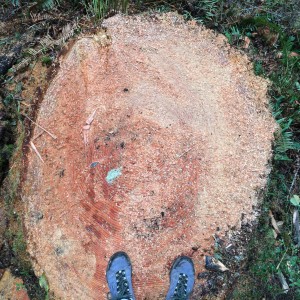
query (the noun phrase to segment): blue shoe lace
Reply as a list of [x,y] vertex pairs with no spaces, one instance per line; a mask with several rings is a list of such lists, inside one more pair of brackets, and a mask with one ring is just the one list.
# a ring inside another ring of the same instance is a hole
[[128,281],[126,277],[125,270],[121,270],[116,273],[117,291],[117,297],[116,297],[111,300],[133,300],[133,298],[129,291],[129,286]]
[[171,299],[174,300],[187,300],[187,286],[188,276],[185,274],[180,272],[179,277],[177,284],[175,288],[174,294]]

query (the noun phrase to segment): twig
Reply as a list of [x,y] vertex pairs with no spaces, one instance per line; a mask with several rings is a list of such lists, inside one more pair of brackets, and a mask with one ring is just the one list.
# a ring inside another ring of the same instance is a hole
[[25,114],[24,115],[24,116],[37,126],[43,130],[50,135],[53,139],[57,139],[57,137],[53,134],[51,133],[47,130],[35,122]]
[[289,194],[291,194],[291,192],[295,184],[300,168],[299,156],[298,158],[297,156],[297,160],[296,167],[297,165],[296,173],[295,171],[294,177],[289,190]]
[[41,131],[41,132],[37,134],[37,135],[32,138],[32,141],[36,140],[37,138],[41,136],[44,132],[45,131]]
[[287,252],[287,250],[286,250],[281,259],[276,268],[276,270],[278,270]]
[[32,148],[35,152],[41,161],[44,163],[44,161],[41,156],[37,149],[33,143],[34,142],[30,141],[30,144]]

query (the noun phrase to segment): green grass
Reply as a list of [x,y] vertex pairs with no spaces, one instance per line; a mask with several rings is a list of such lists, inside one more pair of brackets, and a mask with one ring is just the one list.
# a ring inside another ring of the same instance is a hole
[[[90,16],[94,16],[97,19],[102,19],[108,15],[112,13],[116,13],[121,12],[126,13],[128,8],[129,2],[128,0],[71,0],[67,1],[59,0],[40,0],[36,1],[23,1],[35,6],[38,11],[50,11],[55,9],[59,9],[61,5],[68,3],[73,6],[84,7],[86,11]],[[22,4],[22,2],[18,0],[6,0],[7,5],[11,5],[14,7],[20,7]]]
[[112,12],[126,12],[128,7],[128,0],[90,0],[92,1],[87,1],[89,6],[91,10],[95,15],[99,19],[103,18]]
[[53,60],[50,56],[43,56],[41,59],[43,65],[50,66],[52,64]]

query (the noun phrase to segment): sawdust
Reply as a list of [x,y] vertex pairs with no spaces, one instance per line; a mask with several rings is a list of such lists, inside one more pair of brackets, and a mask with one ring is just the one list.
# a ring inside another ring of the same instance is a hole
[[[164,299],[168,286],[168,274],[172,261],[180,254],[192,256],[197,273],[203,269],[203,255],[213,253],[213,234],[217,229],[221,235],[234,226],[238,228],[242,212],[251,220],[253,207],[257,204],[257,192],[265,186],[275,124],[268,109],[267,82],[253,74],[251,65],[246,57],[230,48],[224,37],[192,24],[186,24],[178,15],[169,14],[149,18],[116,16],[104,21],[108,33],[80,39],[61,60],[59,72],[47,90],[36,122],[58,137],[56,141],[45,133],[33,142],[44,160],[44,164],[33,151],[29,153],[27,174],[22,193],[26,211],[26,223],[29,251],[34,260],[34,268],[38,275],[45,272],[54,295],[63,299],[103,299],[108,291],[105,279],[105,271],[108,260],[114,252],[121,250],[128,252],[133,264],[133,281],[137,299]],[[92,123],[85,122],[94,113]],[[34,136],[41,130],[36,126]]]

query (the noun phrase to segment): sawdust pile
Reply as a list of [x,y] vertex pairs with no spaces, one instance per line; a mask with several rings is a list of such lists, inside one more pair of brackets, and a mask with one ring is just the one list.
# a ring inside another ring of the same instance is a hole
[[257,204],[257,191],[265,186],[275,124],[267,107],[267,82],[255,76],[246,57],[230,49],[224,37],[202,28],[185,23],[175,14],[151,18],[114,16],[104,22],[108,32],[79,39],[61,61],[59,72],[50,85],[42,103],[36,122],[56,136],[52,137],[39,128],[35,128],[33,143],[41,157],[32,150],[28,155],[27,177],[23,187],[29,248],[37,275],[45,272],[52,291],[63,299],[103,299],[108,291],[105,279],[105,269],[111,255],[118,250],[126,251],[132,259],[134,288],[138,299],[164,299],[168,286],[170,264],[180,254],[192,256],[197,272],[203,270],[203,255],[213,253],[213,235],[218,229],[221,236],[232,226],[238,226],[242,213],[251,218],[253,206]]

